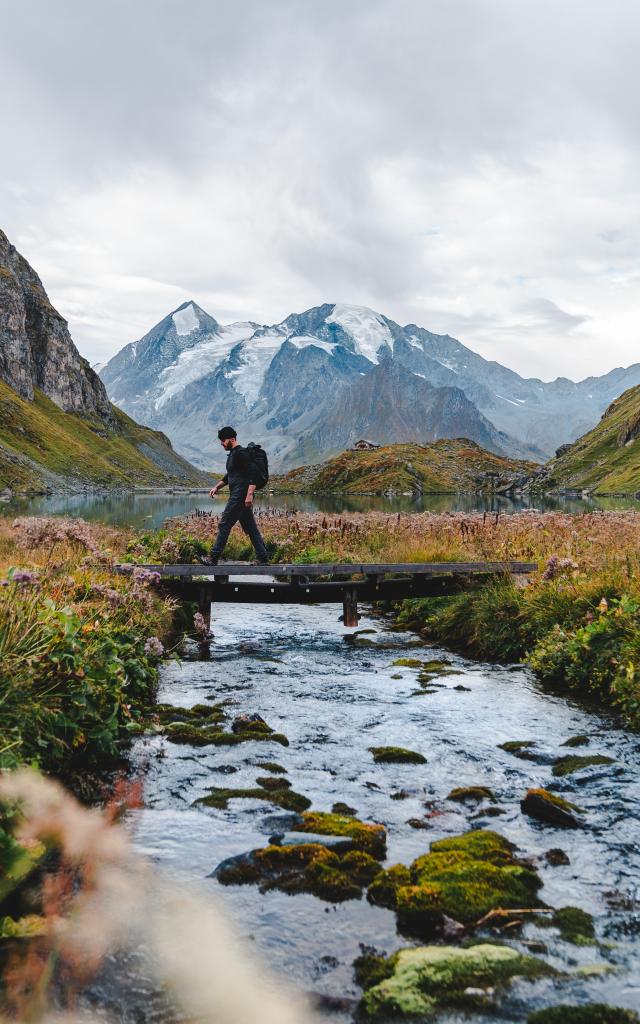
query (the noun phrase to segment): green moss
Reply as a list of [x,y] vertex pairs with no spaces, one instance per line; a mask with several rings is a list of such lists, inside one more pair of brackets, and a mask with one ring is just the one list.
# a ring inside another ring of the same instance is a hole
[[306,812],[301,817],[301,822],[296,825],[296,831],[307,832],[322,835],[344,836],[350,838],[356,848],[373,856],[378,859],[382,859],[386,854],[386,831],[384,826],[376,823],[363,822],[349,815],[321,812]]
[[584,734],[579,734],[568,738],[562,745],[569,747],[577,747],[587,745],[589,744],[589,737]]
[[278,791],[291,788],[291,782],[280,777],[267,776],[265,777],[258,777],[256,780],[257,785],[268,791]]
[[282,787],[265,789],[264,787],[248,788],[212,788],[207,795],[196,800],[194,804],[220,809],[227,809],[229,799],[252,799],[268,801],[286,810],[298,812],[306,810],[310,805],[311,801],[306,797],[282,785]]
[[563,777],[580,770],[585,767],[596,765],[604,765],[614,763],[614,759],[604,755],[569,755],[559,758],[554,764],[552,771],[553,775],[559,777]]
[[537,795],[554,806],[566,811],[582,811],[583,809],[577,805],[565,799],[542,788],[535,788],[528,790],[528,794]]
[[[394,1016],[418,1018],[422,1021],[430,1020],[447,1007],[475,1008],[478,1003],[478,996],[465,993],[467,989],[501,989],[514,977],[534,978],[557,973],[543,961],[505,946],[480,944],[465,949],[449,946],[431,946],[402,949],[389,958],[388,964],[393,967],[393,973],[368,989],[363,996],[360,1009],[363,1016],[372,1018]],[[376,965],[378,971],[383,972],[383,965]]]
[[371,856],[361,851],[353,851],[340,855],[319,844],[311,843],[291,846],[280,846],[270,845],[222,866],[217,872],[218,880],[224,885],[254,883],[259,885],[262,891],[277,889],[290,894],[308,892],[329,902],[338,902],[361,897],[363,889],[379,870],[379,865]]
[[554,927],[559,930],[561,938],[575,945],[586,946],[595,944],[595,930],[592,916],[580,908],[569,906],[557,909],[551,917],[538,923],[545,927]]
[[48,929],[47,922],[43,916],[36,914],[29,914],[17,919],[8,916],[0,917],[0,940],[7,939],[31,939],[46,934]]
[[365,952],[354,961],[354,978],[356,982],[363,990],[367,990],[393,975],[394,971],[394,965],[390,958],[371,952]]
[[374,763],[398,763],[421,764],[426,763],[427,759],[421,754],[404,748],[392,746],[369,747],[370,752],[374,755]]
[[380,873],[369,888],[368,897],[372,902],[397,910],[399,928],[405,933],[429,936],[437,933],[445,915],[463,923],[472,923],[491,910],[498,908],[533,908],[541,905],[536,895],[541,883],[535,871],[519,863],[514,856],[514,846],[505,839],[492,831],[473,831],[460,836],[433,843],[429,853],[416,859],[409,868],[399,865]]
[[41,843],[35,843],[29,847],[25,847],[7,831],[0,827],[0,904],[32,874],[42,862],[46,854],[46,846]]
[[415,658],[402,657],[393,661],[392,665],[396,667],[404,667],[421,669],[423,665],[423,660]]
[[640,1018],[635,1011],[625,1008],[615,1007],[599,1003],[592,1003],[585,1005],[574,1006],[566,1005],[559,1005],[535,1011],[528,1016],[526,1024],[638,1024]]
[[458,802],[466,802],[467,800],[478,801],[488,800],[495,803],[495,796],[493,792],[490,788],[482,786],[471,786],[469,787],[459,787],[455,788],[448,794],[447,799]]
[[162,725],[166,726],[184,724],[190,724],[197,728],[202,728],[213,725],[217,725],[225,720],[226,715],[222,705],[210,705],[198,704],[191,708],[181,708],[166,704],[159,704],[154,708],[154,712]]
[[275,762],[256,761],[255,766],[275,774],[287,774],[287,769]]

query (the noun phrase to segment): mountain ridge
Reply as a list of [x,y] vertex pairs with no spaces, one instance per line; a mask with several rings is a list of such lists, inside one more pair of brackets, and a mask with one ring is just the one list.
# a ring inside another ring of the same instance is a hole
[[[525,378],[496,361],[488,361],[449,335],[438,335],[414,324],[402,326],[366,307],[327,303],[287,317],[277,325],[258,325],[252,321],[224,326],[211,318],[191,299],[167,316],[136,344],[152,354],[145,368],[138,359],[130,378],[118,368],[118,358],[132,346],[126,346],[100,372],[112,398],[119,407],[167,433],[182,454],[205,467],[222,465],[214,429],[223,422],[232,422],[244,437],[252,437],[269,447],[276,468],[285,468],[331,455],[357,438],[360,429],[347,415],[359,403],[362,389],[358,382],[384,363],[400,365],[414,378],[410,390],[413,395],[421,379],[435,388],[457,389],[471,405],[464,430],[472,439],[511,456],[544,462],[560,444],[572,441],[592,427],[606,407],[626,387],[640,383],[640,363],[576,382],[560,377],[546,383],[538,378]],[[453,421],[444,427],[418,421],[414,413],[415,437],[407,438],[398,424],[409,419],[410,396],[401,389],[393,397],[393,416],[379,415],[375,427],[392,432],[378,438],[386,442],[421,441],[461,432]],[[175,333],[171,318],[190,306],[197,326],[178,354],[174,351]],[[338,393],[342,404],[337,413],[343,427],[332,441],[331,418],[335,418]]]

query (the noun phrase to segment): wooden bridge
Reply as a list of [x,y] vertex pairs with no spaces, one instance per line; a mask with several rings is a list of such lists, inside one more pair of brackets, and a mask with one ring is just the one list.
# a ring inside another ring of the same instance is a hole
[[[470,581],[480,582],[505,573],[517,576],[524,576],[537,570],[537,563],[510,561],[487,562],[391,563],[334,564],[330,563],[257,565],[234,562],[221,563],[215,566],[191,564],[158,565],[148,564],[140,567],[161,575],[161,586],[183,601],[196,601],[209,631],[211,624],[211,605],[220,602],[267,604],[343,603],[343,626],[352,627],[358,625],[358,602],[395,601],[410,598],[451,594],[468,586]],[[130,572],[132,566],[118,566],[119,571]]]

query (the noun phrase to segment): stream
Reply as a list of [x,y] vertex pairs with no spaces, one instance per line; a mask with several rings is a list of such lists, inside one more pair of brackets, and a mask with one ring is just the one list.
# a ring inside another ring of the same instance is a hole
[[[532,1008],[558,1003],[600,1002],[640,1009],[640,918],[639,737],[620,730],[612,717],[541,689],[528,669],[476,663],[432,647],[417,647],[414,634],[391,631],[389,620],[362,615],[359,640],[341,625],[338,605],[288,606],[217,605],[213,609],[212,626],[215,635],[210,662],[187,658],[162,667],[159,701],[184,707],[227,699],[230,715],[254,711],[289,739],[289,746],[251,741],[232,747],[189,747],[152,735],[136,740],[133,758],[145,781],[145,808],[132,814],[130,822],[137,848],[173,878],[197,883],[210,893],[266,964],[293,987],[318,997],[322,1019],[349,1022],[360,994],[351,966],[363,943],[387,954],[412,942],[397,934],[394,914],[360,899],[332,905],[308,894],[261,893],[255,885],[224,887],[210,874],[223,859],[266,845],[284,812],[259,800],[233,799],[225,811],[193,805],[212,786],[252,787],[263,772],[257,762],[274,760],[284,766],[293,789],[309,797],[313,810],[329,811],[337,800],[353,806],[361,820],[384,823],[388,831],[387,865],[410,861],[429,850],[429,842],[473,828],[494,828],[534,858],[544,883],[540,896],[551,906],[577,905],[594,915],[599,945],[582,947],[563,942],[554,931],[529,925],[508,940],[519,949],[522,938],[544,940],[547,961],[572,974],[569,979],[514,983],[500,1003],[501,1020],[522,1021]],[[585,808],[586,829],[567,830],[540,824],[520,812],[520,801],[529,787],[546,787]],[[391,666],[400,656],[447,659],[457,672],[435,680],[436,693],[417,690],[415,668]],[[552,778],[551,760],[566,753],[610,755],[616,763],[590,767],[565,778]],[[445,798],[455,786],[491,786],[502,815],[487,817],[482,804],[454,804]],[[424,754],[427,764],[374,764],[369,746],[398,745]],[[521,760],[497,746],[511,740],[536,740],[535,761]],[[542,857],[547,849],[559,847],[568,853],[570,864],[551,867]],[[587,733],[589,744],[576,750],[561,746],[568,737]],[[407,820],[425,819],[426,828],[417,830]]]

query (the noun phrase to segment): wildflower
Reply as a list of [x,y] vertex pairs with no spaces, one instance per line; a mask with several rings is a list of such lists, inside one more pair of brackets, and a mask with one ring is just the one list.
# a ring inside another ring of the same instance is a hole
[[607,599],[603,596],[601,600],[598,605],[598,611],[601,613],[607,613],[609,606]]
[[151,636],[145,641],[144,650],[145,654],[159,658],[163,656],[164,652],[164,646],[157,636]]
[[17,569],[19,570],[10,570],[10,581],[22,585],[28,585],[38,583],[38,573],[31,571]]
[[209,636],[209,631],[206,624],[205,620],[203,616],[200,612],[195,612],[193,621],[196,632],[205,638]]

